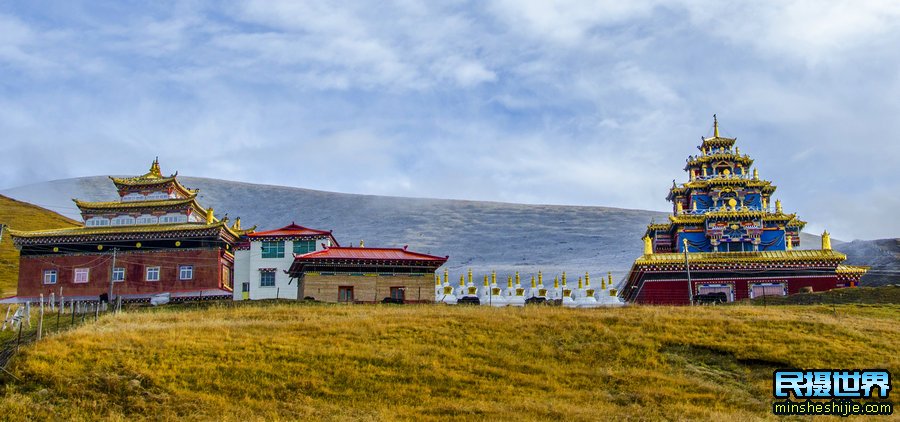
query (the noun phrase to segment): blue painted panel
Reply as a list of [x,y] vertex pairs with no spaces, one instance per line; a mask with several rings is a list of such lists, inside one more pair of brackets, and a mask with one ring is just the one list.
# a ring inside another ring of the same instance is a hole
[[786,249],[784,237],[784,231],[780,230],[776,230],[774,231],[764,231],[761,236],[760,251],[782,251]]
[[744,198],[744,205],[748,207],[761,207],[761,196],[757,192],[752,194],[746,194]]
[[701,232],[685,233],[679,233],[679,238],[677,246],[677,252],[684,252],[684,245],[681,239],[688,238],[688,252],[711,252],[711,245],[708,238],[706,237],[705,233]]

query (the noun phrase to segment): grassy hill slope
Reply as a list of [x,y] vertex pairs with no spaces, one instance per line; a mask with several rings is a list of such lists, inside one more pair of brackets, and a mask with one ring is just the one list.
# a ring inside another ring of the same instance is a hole
[[[0,223],[17,230],[34,230],[70,227],[80,225],[76,221],[40,207],[28,203],[22,202],[0,195]],[[8,233],[4,233],[0,246],[0,298],[15,295],[18,277],[18,254]]]
[[695,419],[740,420],[771,418],[771,374],[775,368],[884,368],[900,374],[900,308],[896,305],[865,306],[851,305],[823,306],[764,307],[633,307],[587,311],[548,307],[509,308],[422,306],[341,306],[293,304],[253,304],[205,309],[161,309],[103,317],[100,321],[53,337],[25,349],[9,368],[15,374],[0,397],[0,413],[23,419],[209,419],[222,420],[291,419],[393,419],[442,420],[449,417],[494,420]]

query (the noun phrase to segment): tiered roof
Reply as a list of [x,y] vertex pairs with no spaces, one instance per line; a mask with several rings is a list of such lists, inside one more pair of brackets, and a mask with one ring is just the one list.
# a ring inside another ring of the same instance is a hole
[[122,178],[109,176],[119,191],[121,195],[128,192],[143,189],[147,189],[158,186],[171,184],[174,191],[178,193],[180,197],[186,197],[197,194],[198,189],[189,189],[180,184],[177,179],[177,172],[167,177],[163,176],[158,161],[158,156],[153,162],[148,172],[139,176]]

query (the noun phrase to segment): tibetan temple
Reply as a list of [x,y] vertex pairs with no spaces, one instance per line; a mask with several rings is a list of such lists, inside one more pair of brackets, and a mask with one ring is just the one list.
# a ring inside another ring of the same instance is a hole
[[685,170],[688,174],[688,182],[680,185],[674,183],[666,199],[672,203],[673,213],[667,223],[649,225],[645,234],[643,255],[634,262],[621,295],[628,302],[662,304],[686,304],[702,302],[732,301],[769,295],[784,295],[807,291],[818,291],[855,286],[868,267],[842,265],[847,256],[831,249],[829,233],[823,233],[821,249],[800,250],[800,232],[806,224],[794,214],[784,212],[780,201],[771,199],[776,187],[769,181],[761,179],[752,159],[735,146],[736,139],[719,136],[718,121],[714,119],[713,137],[702,139],[699,155],[688,157]]
[[170,292],[173,299],[193,297],[212,298],[231,298],[233,289],[234,245],[239,237],[253,230],[241,230],[239,218],[231,225],[215,217],[212,209],[204,209],[197,201],[197,191],[185,188],[176,178],[177,173],[167,177],[162,175],[158,160],[154,160],[148,173],[137,177],[123,178],[109,177],[118,189],[119,201],[91,202],[75,200],[84,220],[84,227],[27,232],[9,230],[20,253],[18,297],[25,300],[53,294],[81,300],[95,300],[105,293],[128,300],[144,300],[157,293]]

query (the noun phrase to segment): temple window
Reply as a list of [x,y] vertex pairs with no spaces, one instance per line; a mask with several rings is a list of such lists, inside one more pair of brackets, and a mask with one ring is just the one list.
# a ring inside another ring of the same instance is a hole
[[191,265],[181,265],[179,268],[179,279],[182,280],[189,280],[193,279],[193,266]]
[[146,196],[146,200],[162,200],[169,199],[170,197],[167,193],[163,192],[154,192],[152,193],[151,193]]
[[402,287],[390,287],[390,295],[391,299],[398,300],[402,301],[405,300],[405,287],[400,286]]
[[123,267],[114,267],[112,276],[113,282],[123,282],[125,279],[125,268]]
[[136,219],[136,224],[156,224],[158,223],[158,219],[156,216],[148,215],[141,215],[140,217]]
[[57,277],[58,273],[57,270],[44,270],[43,273],[43,284],[56,284],[57,282]]
[[751,283],[749,289],[749,298],[756,298],[764,296],[786,296],[787,294],[785,283]]
[[139,193],[130,193],[125,195],[121,198],[123,202],[135,201],[144,200],[145,196]]
[[284,258],[285,248],[284,241],[262,241],[261,244],[261,258]]
[[160,223],[170,223],[187,222],[187,217],[182,214],[168,214],[160,217]]
[[94,217],[87,220],[86,219],[85,225],[89,227],[108,226],[110,225],[110,221],[108,218],[98,217]]
[[303,254],[316,251],[316,240],[295,240],[293,243],[293,253],[298,254]]
[[146,267],[146,273],[145,280],[148,281],[159,281],[160,279],[160,267],[158,266],[153,266],[151,267]]
[[87,283],[89,280],[89,268],[76,268],[74,272],[73,283]]
[[275,271],[260,271],[260,287],[275,287]]
[[131,225],[135,223],[135,219],[133,217],[129,216],[118,216],[118,217],[113,218],[111,223],[115,226],[120,225]]

